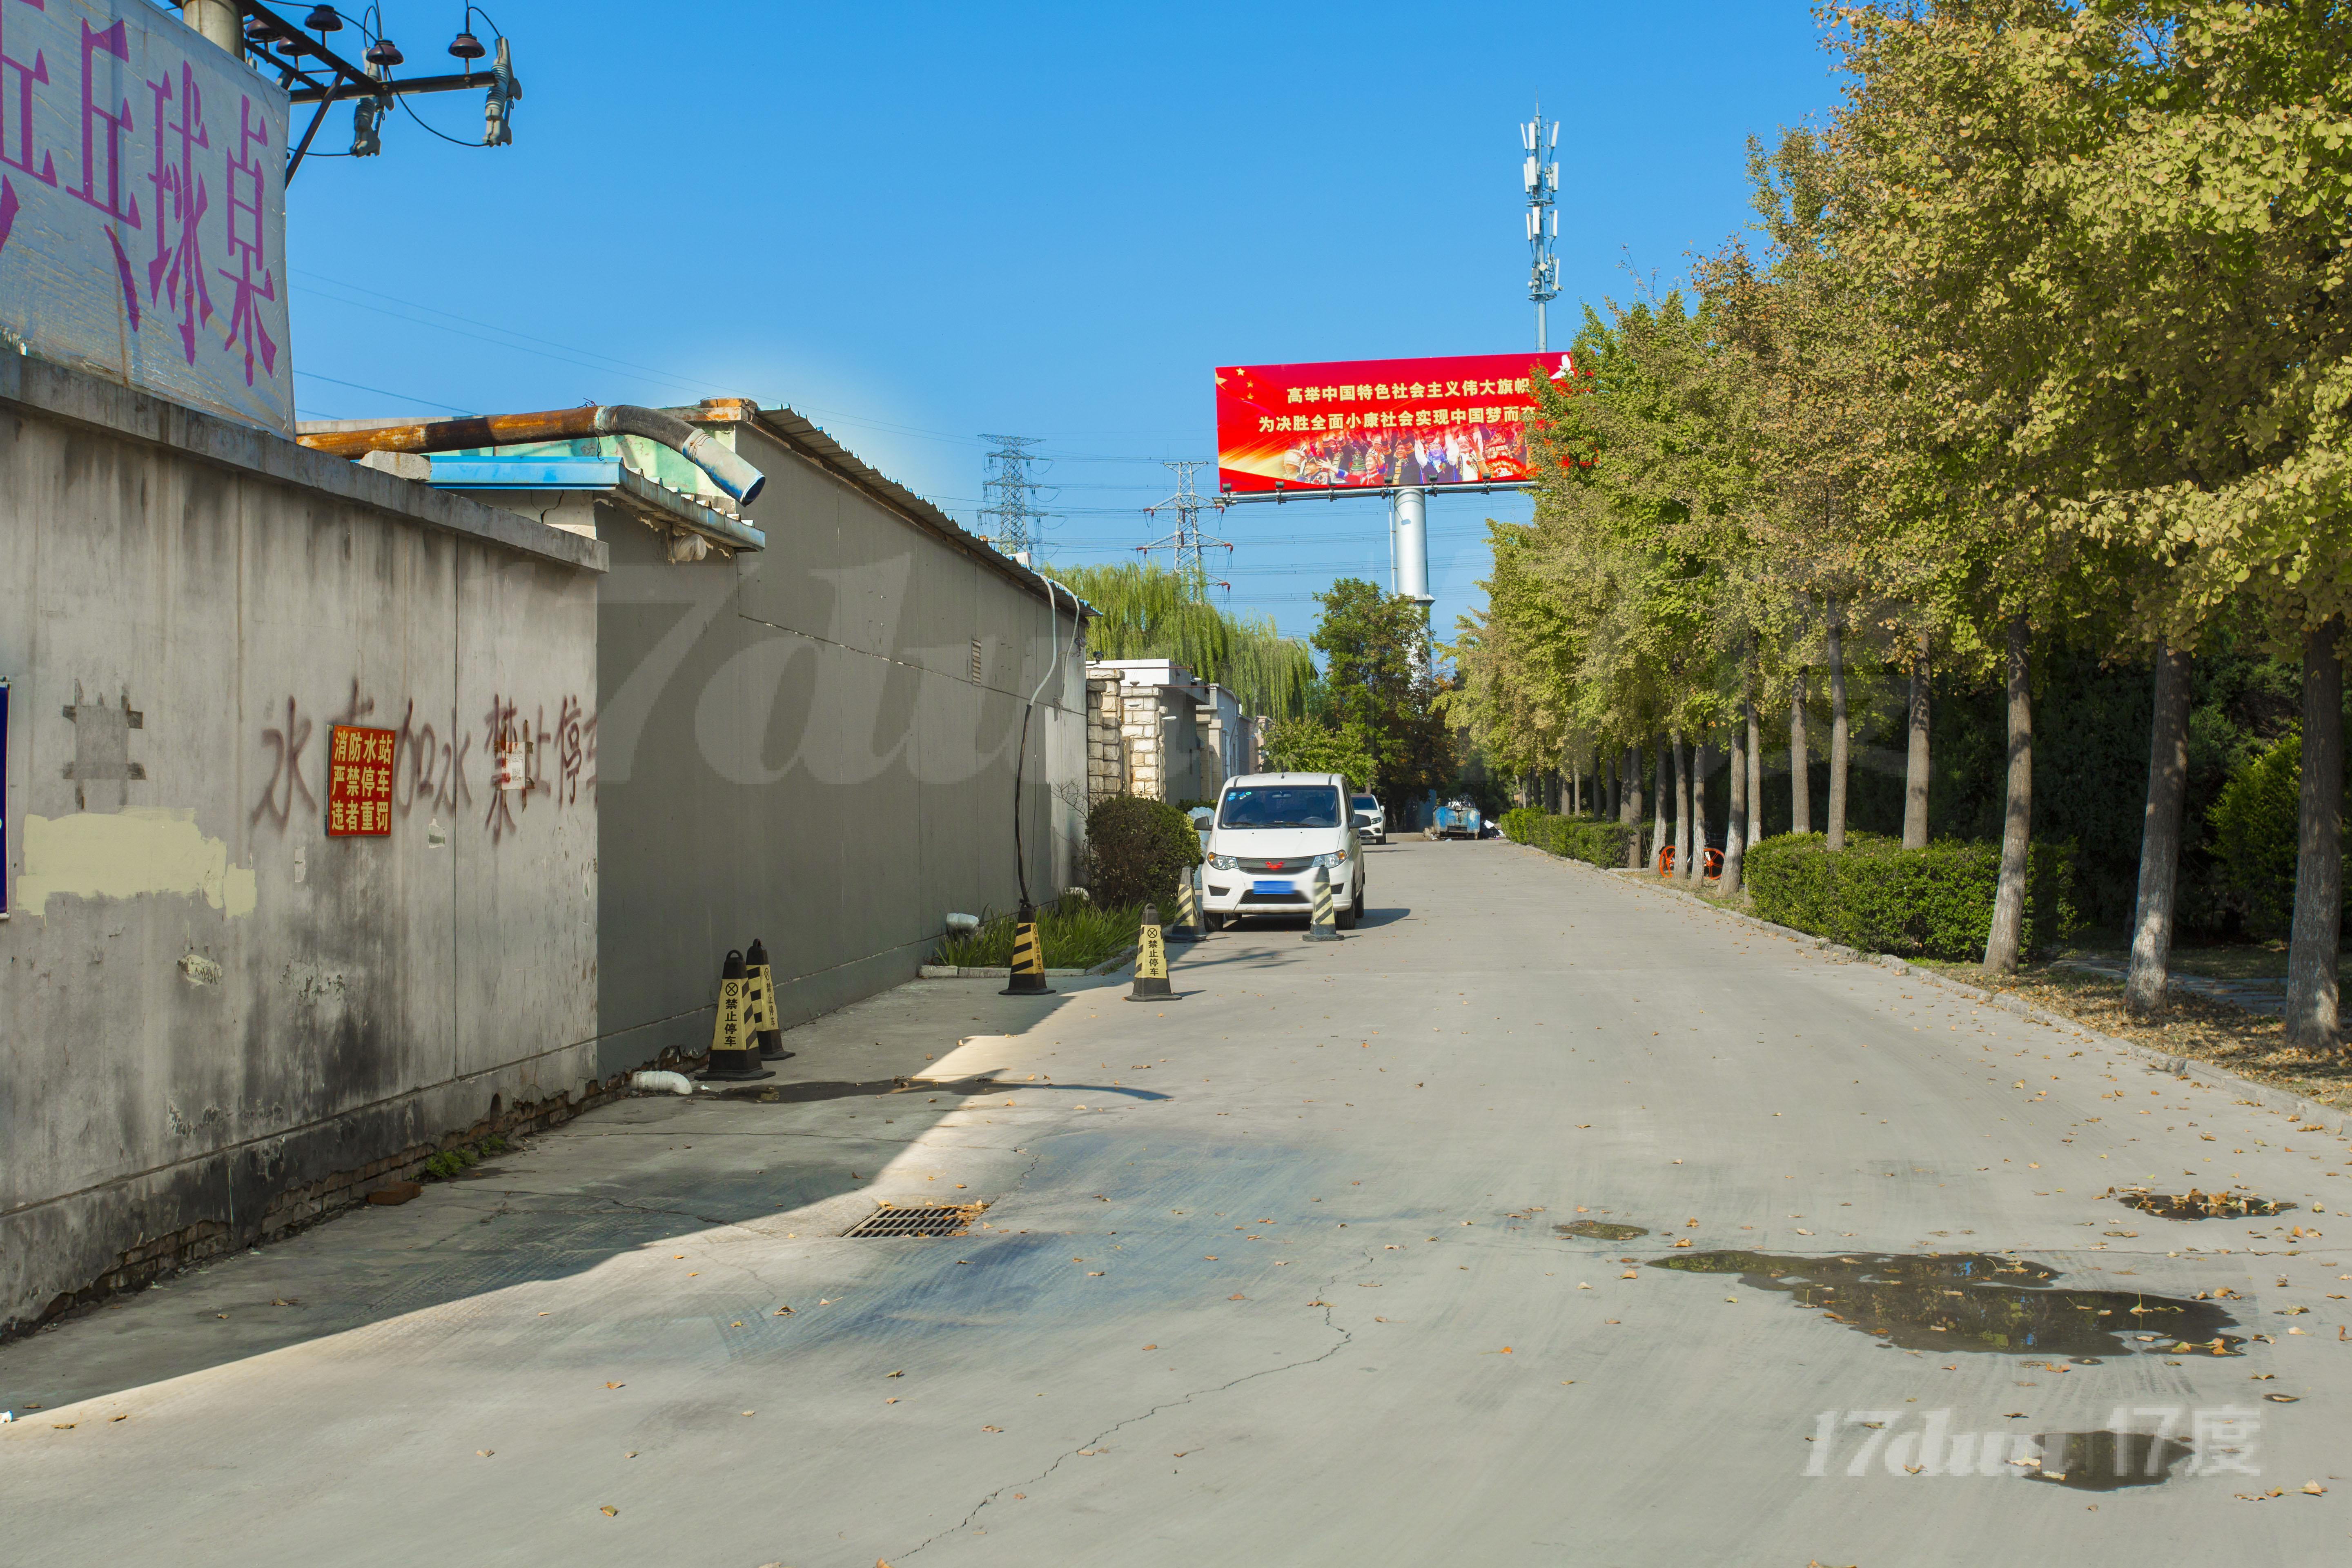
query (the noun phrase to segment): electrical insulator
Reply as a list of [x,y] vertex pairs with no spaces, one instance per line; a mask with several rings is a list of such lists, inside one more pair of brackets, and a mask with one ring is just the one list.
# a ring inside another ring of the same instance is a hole
[[389,100],[375,96],[359,99],[354,108],[353,134],[351,155],[361,157],[378,155],[381,151],[380,126]]
[[484,146],[511,145],[513,106],[522,97],[522,89],[512,73],[509,44],[503,36],[497,39],[492,75],[492,83],[486,99]]

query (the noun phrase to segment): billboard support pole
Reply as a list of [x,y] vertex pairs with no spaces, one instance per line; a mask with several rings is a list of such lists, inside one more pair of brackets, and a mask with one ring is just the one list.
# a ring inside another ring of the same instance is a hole
[[1404,487],[1396,490],[1396,545],[1399,595],[1421,605],[1425,616],[1433,600],[1428,589],[1428,564],[1425,490],[1419,487]]

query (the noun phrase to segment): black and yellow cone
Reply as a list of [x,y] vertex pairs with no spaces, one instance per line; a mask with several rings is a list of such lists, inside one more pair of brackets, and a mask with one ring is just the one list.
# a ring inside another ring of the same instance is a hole
[[750,985],[743,953],[730,949],[725,958],[709,1063],[701,1077],[710,1081],[739,1081],[772,1078],[773,1073],[761,1065],[758,1046],[746,1015],[746,1002]]
[[1302,940],[1322,942],[1335,942],[1342,940],[1335,926],[1332,892],[1328,868],[1319,866],[1315,868],[1312,921]]
[[1176,891],[1176,919],[1164,933],[1167,940],[1189,942],[1198,940],[1202,934],[1199,904],[1193,879],[1195,873],[1189,868],[1181,874]]
[[753,1033],[761,1060],[780,1059],[790,1054],[782,1047],[780,1015],[771,965],[762,940],[756,938],[746,953],[747,984],[746,1025]]
[[1139,931],[1135,973],[1129,1002],[1162,1001],[1176,999],[1170,982],[1164,936],[1155,905],[1146,905]]
[[999,994],[1008,995],[1053,994],[1047,984],[1034,907],[1024,902],[1020,908],[1016,921],[1008,985]]

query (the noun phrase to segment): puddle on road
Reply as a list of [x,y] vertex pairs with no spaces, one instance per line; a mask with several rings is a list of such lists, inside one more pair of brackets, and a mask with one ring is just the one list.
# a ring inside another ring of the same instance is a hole
[[1554,1230],[1561,1236],[1619,1241],[1630,1239],[1649,1234],[1647,1227],[1591,1220],[1580,1220],[1554,1226]]
[[1978,1254],[1884,1255],[1858,1253],[1815,1258],[1725,1249],[1651,1260],[1652,1267],[1684,1272],[1738,1275],[1748,1288],[1787,1293],[1800,1305],[1821,1310],[1826,1318],[1896,1347],[1921,1351],[2059,1354],[2087,1360],[2137,1352],[2235,1354],[2245,1340],[2221,1331],[2237,1323],[2218,1303],[2119,1291],[2049,1288],[2058,1271],[2020,1259]]
[[2204,1193],[2193,1187],[2181,1194],[2165,1194],[2145,1189],[2110,1189],[2101,1196],[2111,1196],[2135,1210],[2174,1220],[2274,1216],[2296,1205],[2237,1192]]
[[2191,1446],[2149,1434],[2100,1430],[2044,1434],[2036,1439],[2042,1452],[2041,1465],[2026,1478],[2034,1481],[2099,1492],[2158,1485],[2170,1479],[2173,1467],[2197,1453]]

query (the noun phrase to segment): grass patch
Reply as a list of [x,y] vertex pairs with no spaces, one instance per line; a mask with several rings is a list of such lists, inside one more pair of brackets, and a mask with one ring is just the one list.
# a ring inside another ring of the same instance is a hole
[[[1066,898],[1038,910],[1038,930],[1045,967],[1087,969],[1108,961],[1137,942],[1143,913],[1141,905],[1105,908],[1083,899]],[[1015,921],[1011,913],[989,913],[973,933],[943,939],[933,959],[934,963],[969,968],[1010,968]]]

